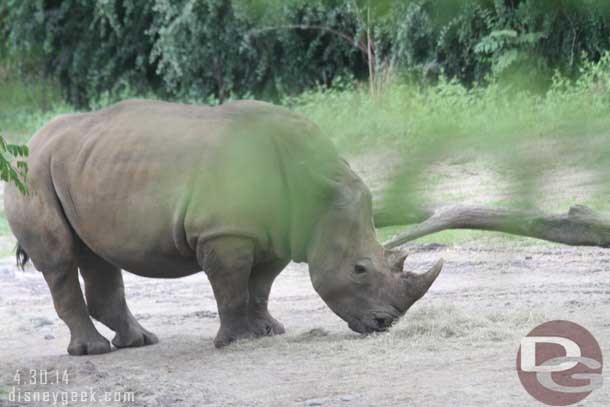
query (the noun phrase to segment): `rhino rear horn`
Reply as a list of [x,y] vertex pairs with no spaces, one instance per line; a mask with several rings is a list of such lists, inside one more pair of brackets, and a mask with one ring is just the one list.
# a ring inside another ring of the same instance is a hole
[[393,250],[391,251],[386,251],[385,255],[387,262],[393,272],[403,272],[405,262],[409,254],[403,251]]

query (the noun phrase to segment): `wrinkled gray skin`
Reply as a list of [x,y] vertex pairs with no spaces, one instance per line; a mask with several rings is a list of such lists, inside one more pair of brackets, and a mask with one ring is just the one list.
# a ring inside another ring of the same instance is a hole
[[[96,112],[60,116],[43,127],[30,142],[28,196],[23,196],[11,185],[5,191],[5,212],[19,245],[18,253],[28,256],[47,281],[58,314],[71,330],[68,352],[73,355],[108,353],[111,344],[97,331],[89,317],[97,319],[117,333],[112,342],[118,348],[155,344],[159,339],[138,323],[126,305],[121,269],[146,277],[175,278],[205,270],[217,300],[221,324],[215,343],[218,348],[238,339],[285,333],[284,327],[269,314],[267,304],[272,283],[289,261],[308,262],[313,285],[325,302],[358,333],[384,331],[426,292],[440,271],[440,262],[427,274],[402,273],[403,257],[398,253],[386,253],[375,239],[370,192],[313,124],[299,115],[265,103],[243,101],[212,108],[147,101],[126,101]],[[85,281],[85,297],[79,285],[78,271]]]

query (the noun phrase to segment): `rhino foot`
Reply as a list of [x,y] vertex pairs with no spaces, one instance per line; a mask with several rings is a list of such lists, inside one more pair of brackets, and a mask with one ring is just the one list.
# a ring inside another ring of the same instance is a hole
[[252,328],[256,337],[281,335],[286,332],[284,326],[270,315],[265,316],[257,318],[252,318],[250,322]]
[[226,346],[238,340],[251,339],[256,336],[253,330],[248,325],[244,326],[228,327],[223,327],[222,325],[214,341],[215,348],[221,348]]
[[91,335],[88,337],[73,337],[70,342],[68,349],[68,353],[74,356],[89,355],[93,355],[107,353],[111,351],[111,346],[109,341],[98,333],[95,335]]
[[112,341],[113,345],[117,348],[138,347],[150,345],[158,343],[159,341],[158,337],[154,334],[148,331],[140,326],[132,326],[125,332],[118,332]]

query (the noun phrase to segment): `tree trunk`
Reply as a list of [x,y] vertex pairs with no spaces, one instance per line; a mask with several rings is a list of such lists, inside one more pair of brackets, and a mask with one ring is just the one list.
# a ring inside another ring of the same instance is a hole
[[467,229],[495,231],[524,236],[575,246],[587,246],[610,247],[610,217],[596,212],[582,205],[573,206],[567,214],[547,214],[537,211],[456,205],[440,207],[435,209],[416,209],[403,214],[380,207],[375,211],[375,220],[377,227],[422,222],[393,238],[385,244],[385,248],[393,248],[423,236],[449,229]]

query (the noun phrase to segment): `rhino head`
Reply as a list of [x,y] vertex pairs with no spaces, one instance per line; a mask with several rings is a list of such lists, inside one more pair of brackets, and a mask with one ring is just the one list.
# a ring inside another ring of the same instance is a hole
[[388,251],[377,241],[373,220],[371,195],[368,189],[354,173],[347,181],[338,185],[331,203],[324,212],[315,228],[308,252],[308,259],[310,274],[314,288],[329,307],[340,317],[347,322],[350,328],[359,333],[368,333],[386,330],[403,315],[419,299],[424,295],[438,276],[442,268],[442,259],[426,273],[403,272],[403,266],[406,256],[397,251]]

